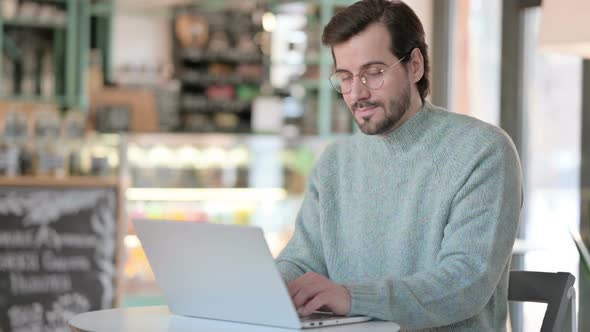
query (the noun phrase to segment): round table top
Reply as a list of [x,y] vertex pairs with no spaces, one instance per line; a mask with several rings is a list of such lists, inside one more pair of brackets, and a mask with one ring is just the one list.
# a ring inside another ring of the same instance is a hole
[[[294,330],[266,326],[238,323],[181,316],[171,314],[166,306],[153,306],[149,307],[141,307],[114,309],[96,311],[79,314],[70,320],[69,324],[73,331],[80,332],[96,332],[107,331],[111,332],[134,331],[151,331],[190,332],[206,331],[227,332],[231,331],[242,332],[285,332]],[[392,322],[371,321],[369,322],[318,328],[322,332],[394,332],[399,331],[399,325]]]
[[532,251],[545,250],[546,250],[548,246],[535,243],[520,239],[516,239],[514,244],[512,253],[515,255],[523,255]]

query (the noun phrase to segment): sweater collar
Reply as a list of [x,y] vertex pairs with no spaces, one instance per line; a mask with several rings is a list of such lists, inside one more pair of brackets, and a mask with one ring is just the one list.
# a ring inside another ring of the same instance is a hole
[[428,127],[428,113],[432,110],[433,106],[429,102],[425,101],[423,107],[415,114],[398,128],[392,132],[384,136],[378,136],[381,141],[391,150],[396,153],[401,153],[409,151],[423,138]]

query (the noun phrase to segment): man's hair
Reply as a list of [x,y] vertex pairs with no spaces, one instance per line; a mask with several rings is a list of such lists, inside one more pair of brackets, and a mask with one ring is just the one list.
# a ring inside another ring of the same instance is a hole
[[336,13],[325,27],[322,36],[322,44],[332,48],[336,45],[345,42],[374,23],[382,23],[389,31],[391,38],[391,53],[400,59],[406,57],[402,62],[408,62],[413,49],[418,48],[424,59],[424,75],[416,84],[422,100],[428,95],[430,87],[429,73],[430,68],[424,29],[421,22],[413,10],[407,5],[401,1],[375,0],[363,0],[355,3]]

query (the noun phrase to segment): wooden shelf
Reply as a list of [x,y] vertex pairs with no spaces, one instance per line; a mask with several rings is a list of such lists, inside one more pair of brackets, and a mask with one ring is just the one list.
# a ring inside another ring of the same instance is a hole
[[251,101],[225,100],[212,100],[200,95],[191,95],[185,94],[182,98],[181,102],[182,110],[186,113],[217,113],[221,112],[230,113],[244,113],[248,111],[252,103]]
[[183,83],[190,85],[207,86],[217,84],[227,84],[231,85],[248,84],[254,84],[258,85],[262,84],[263,80],[261,77],[250,77],[235,75],[220,76],[212,75],[204,73],[200,73],[196,71],[188,71],[180,75],[180,78]]
[[253,201],[268,202],[284,200],[287,196],[286,190],[282,188],[127,188],[126,193],[126,197],[128,201],[138,201],[143,202],[147,201],[170,202],[186,202],[209,201]]
[[116,177],[81,176],[60,177],[40,176],[18,176],[16,177],[0,177],[0,187],[12,187],[10,186],[19,187],[117,187],[119,184],[119,179]]
[[214,62],[218,61],[222,62],[241,63],[260,63],[263,59],[263,55],[256,53],[249,53],[241,52],[235,49],[230,49],[226,51],[205,51],[198,49],[186,49],[182,55],[183,59],[194,62]]
[[36,19],[32,18],[12,18],[10,19],[6,19],[2,21],[2,24],[6,26],[23,27],[35,28],[56,29],[63,29],[66,27],[65,22],[53,21],[40,21]]
[[10,95],[0,95],[0,101],[19,102],[43,103],[48,104],[64,105],[64,97],[60,96],[50,97],[46,97],[39,95],[32,95],[12,94]]

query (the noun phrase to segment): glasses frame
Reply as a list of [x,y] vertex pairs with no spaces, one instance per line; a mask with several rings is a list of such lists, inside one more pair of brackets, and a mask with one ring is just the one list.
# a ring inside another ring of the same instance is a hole
[[[369,89],[374,90],[380,90],[383,86],[385,81],[384,74],[391,69],[406,59],[407,56],[404,56],[398,60],[398,61],[386,68],[378,70],[381,75],[382,80],[380,86],[376,88],[372,88],[367,85],[368,79],[364,76],[365,70],[364,68],[359,74],[351,74],[353,79],[355,77],[359,77],[362,84]],[[342,89],[338,90],[333,84],[332,79],[338,72],[335,72],[330,75],[329,80],[331,85],[335,91],[341,94],[349,94],[352,90],[352,84],[349,91],[344,92]],[[360,75],[363,74],[363,76]]]

